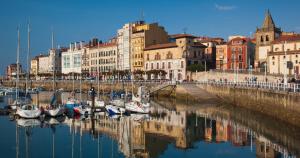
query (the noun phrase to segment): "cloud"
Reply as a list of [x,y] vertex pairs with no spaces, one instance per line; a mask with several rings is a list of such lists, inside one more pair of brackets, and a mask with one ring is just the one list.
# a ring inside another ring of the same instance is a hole
[[236,6],[231,6],[223,5],[215,4],[215,8],[220,11],[228,11],[233,10],[237,8]]

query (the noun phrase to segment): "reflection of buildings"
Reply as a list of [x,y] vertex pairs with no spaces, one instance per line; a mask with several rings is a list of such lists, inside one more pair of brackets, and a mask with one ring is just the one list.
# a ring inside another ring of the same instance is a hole
[[104,115],[100,115],[95,119],[85,119],[84,121],[69,119],[64,122],[77,131],[88,132],[94,135],[101,133],[103,133],[107,135],[118,142],[119,150],[127,157],[158,157],[167,149],[170,144],[174,144],[175,148],[185,149],[192,148],[194,143],[202,140],[213,143],[231,142],[233,147],[249,147],[253,153],[255,149],[254,144],[256,144],[256,155],[259,157],[266,157],[289,156],[289,151],[281,146],[271,142],[265,138],[257,134],[250,129],[231,120],[211,117],[207,115],[203,116],[199,114],[191,113],[184,111],[179,112],[166,110],[161,108],[153,109],[150,117],[146,119],[138,119],[141,115],[124,116],[114,119],[108,117]]

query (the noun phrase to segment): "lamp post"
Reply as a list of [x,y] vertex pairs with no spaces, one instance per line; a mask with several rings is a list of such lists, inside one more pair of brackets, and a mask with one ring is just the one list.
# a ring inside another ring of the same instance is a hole
[[267,81],[267,63],[264,63],[264,70],[265,68],[264,75],[264,79],[266,83]]
[[285,40],[283,47],[284,51],[285,55],[284,62],[284,90],[286,88],[287,84],[287,58],[286,60],[287,56],[287,53],[285,48],[284,47],[285,46],[287,42]]

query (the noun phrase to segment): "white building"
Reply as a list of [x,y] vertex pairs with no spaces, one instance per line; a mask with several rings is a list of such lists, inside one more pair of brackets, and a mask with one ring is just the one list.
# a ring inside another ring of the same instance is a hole
[[81,72],[82,65],[81,67],[82,59],[82,55],[84,51],[83,42],[74,42],[76,43],[71,43],[69,49],[66,51],[62,52],[62,72],[64,74],[68,74],[73,72],[76,73],[81,73],[82,71]]
[[51,68],[49,55],[40,55],[38,59],[39,60],[38,65],[38,72],[39,74],[50,73]]
[[125,24],[122,28],[117,31],[117,46],[118,52],[117,59],[118,57],[117,64],[117,70],[130,70],[130,55],[131,50],[130,45],[131,45],[130,42],[132,31],[133,26],[134,28],[134,24],[128,23],[129,24]]
[[[271,74],[283,74],[285,73],[291,75],[299,75],[300,73],[300,35],[288,36],[283,36],[282,34],[282,36],[275,40],[271,45],[271,49],[268,53],[267,64],[268,69]],[[293,63],[292,64],[289,70],[287,67],[287,62]]]

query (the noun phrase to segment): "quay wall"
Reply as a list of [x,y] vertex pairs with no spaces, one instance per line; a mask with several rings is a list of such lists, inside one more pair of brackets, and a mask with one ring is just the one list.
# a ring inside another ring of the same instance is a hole
[[300,93],[279,92],[275,92],[267,90],[263,90],[255,88],[251,89],[252,88],[246,88],[248,89],[230,87],[210,85],[197,85],[204,90],[211,94],[215,95],[220,98],[225,102],[229,103],[235,106],[241,107],[265,114],[277,119],[287,122],[300,128]]

